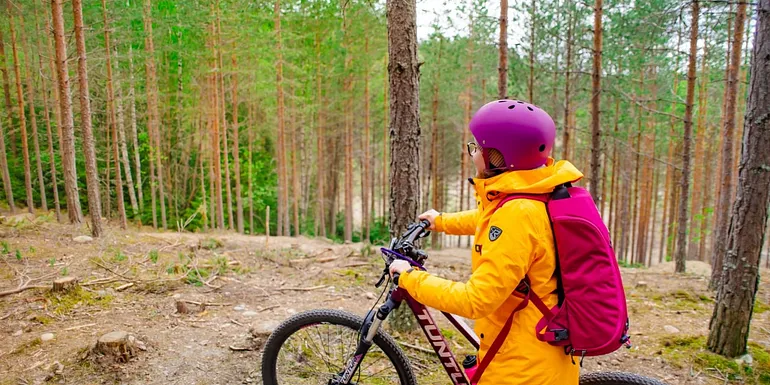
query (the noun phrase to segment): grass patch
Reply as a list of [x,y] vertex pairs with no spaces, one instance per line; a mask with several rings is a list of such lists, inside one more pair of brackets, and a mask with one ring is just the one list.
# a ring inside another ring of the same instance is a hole
[[112,302],[114,296],[108,295],[99,297],[95,294],[85,290],[80,287],[78,287],[64,294],[58,294],[51,292],[47,295],[47,299],[50,301],[52,309],[55,314],[65,314],[77,307],[82,306],[99,306],[105,308]]
[[738,381],[743,384],[764,385],[770,385],[770,352],[759,345],[754,343],[749,343],[748,350],[754,361],[750,366],[736,361],[738,360],[725,357],[706,350],[706,336],[687,336],[685,337],[677,337],[664,341],[660,354],[674,365],[683,368],[693,364],[694,369],[706,371],[718,370],[731,381]]
[[200,248],[204,249],[211,250],[217,249],[223,247],[223,243],[219,240],[214,238],[206,238],[200,241]]
[[642,264],[638,263],[630,263],[624,260],[619,260],[618,263],[619,266],[625,268],[644,268],[646,267]]
[[27,342],[21,344],[14,349],[10,354],[13,355],[19,355],[23,354],[33,348],[40,346],[42,342],[40,338],[38,337],[37,337]]
[[151,250],[148,255],[149,258],[154,264],[158,262],[159,256],[158,250]]

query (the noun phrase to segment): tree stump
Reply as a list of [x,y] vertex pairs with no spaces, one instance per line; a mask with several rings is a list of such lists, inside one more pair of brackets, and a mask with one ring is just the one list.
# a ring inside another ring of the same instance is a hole
[[61,277],[63,278],[58,278],[53,281],[52,291],[57,292],[67,292],[78,287],[78,279],[74,277]]
[[105,356],[113,359],[117,362],[126,362],[136,355],[135,345],[135,338],[124,331],[113,331],[102,336],[98,339],[94,350],[99,353]]

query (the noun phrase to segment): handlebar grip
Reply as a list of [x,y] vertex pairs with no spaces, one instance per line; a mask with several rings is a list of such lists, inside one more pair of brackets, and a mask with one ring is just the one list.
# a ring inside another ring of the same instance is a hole
[[393,274],[393,282],[397,287],[398,285],[399,280],[400,276],[400,273],[397,273]]
[[431,226],[431,222],[425,219],[424,219],[420,221],[419,225],[425,230],[426,230]]

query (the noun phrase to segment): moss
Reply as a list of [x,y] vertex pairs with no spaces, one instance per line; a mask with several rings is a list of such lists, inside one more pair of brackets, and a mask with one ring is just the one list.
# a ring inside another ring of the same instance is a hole
[[47,295],[47,299],[50,301],[54,314],[66,314],[77,306],[99,306],[105,308],[112,302],[113,298],[111,295],[99,296],[80,287],[78,287],[62,295],[51,292]]
[[13,355],[19,355],[23,354],[29,350],[36,347],[41,345],[42,342],[40,338],[35,338],[31,340],[21,344],[14,349],[10,354]]
[[48,325],[55,321],[51,318],[47,316],[41,315],[36,315],[31,319],[34,321],[39,323],[43,325]]
[[750,343],[748,350],[753,359],[753,365],[747,365],[740,363],[735,359],[725,357],[706,350],[706,338],[702,336],[684,336],[664,341],[661,353],[672,365],[682,368],[691,365],[698,370],[718,370],[731,381],[740,381],[745,384],[770,385],[770,352],[755,343]]
[[757,298],[755,301],[753,308],[753,313],[756,314],[761,314],[765,312],[770,311],[770,305],[763,303],[762,301]]

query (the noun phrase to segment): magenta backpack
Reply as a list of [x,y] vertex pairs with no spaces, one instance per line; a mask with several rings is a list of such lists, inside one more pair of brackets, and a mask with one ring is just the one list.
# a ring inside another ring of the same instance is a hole
[[613,352],[624,345],[630,346],[627,333],[629,326],[624,290],[621,276],[608,231],[589,193],[585,189],[567,184],[558,186],[552,194],[513,194],[502,199],[496,209],[513,199],[531,199],[545,203],[552,227],[556,249],[559,304],[549,309],[537,294],[530,291],[529,278],[525,277],[513,294],[525,298],[510,316],[480,364],[471,382],[477,382],[486,367],[500,348],[509,333],[514,314],[532,302],[544,316],[537,324],[535,332],[538,339],[556,346],[562,346],[567,355],[582,357],[603,355]]

